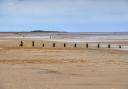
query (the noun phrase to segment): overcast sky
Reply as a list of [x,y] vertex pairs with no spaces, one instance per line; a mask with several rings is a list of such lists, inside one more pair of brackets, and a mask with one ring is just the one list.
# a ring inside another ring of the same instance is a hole
[[128,0],[0,0],[0,31],[21,31],[40,30],[55,30],[60,31],[85,32],[100,32],[109,31],[113,32],[120,31],[127,31],[128,33]]

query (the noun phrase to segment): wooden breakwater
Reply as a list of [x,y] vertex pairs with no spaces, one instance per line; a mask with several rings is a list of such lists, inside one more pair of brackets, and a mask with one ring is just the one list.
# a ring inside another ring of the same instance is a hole
[[118,49],[124,48],[128,48],[128,44],[127,43],[123,43],[122,45],[122,43],[106,42],[64,42],[48,41],[35,41],[33,40],[29,41],[31,40],[26,41],[20,40],[22,41],[1,41],[0,43],[0,47],[5,47],[6,49],[6,47],[10,48],[8,47],[21,48],[66,48],[64,49],[69,48],[76,48],[74,49],[81,48],[98,48],[96,49],[105,48],[109,48],[107,49],[116,48],[120,48]]

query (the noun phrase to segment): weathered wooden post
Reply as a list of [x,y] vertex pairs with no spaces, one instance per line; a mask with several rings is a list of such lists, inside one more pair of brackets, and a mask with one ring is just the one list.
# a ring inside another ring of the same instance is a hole
[[100,48],[100,44],[98,42],[97,48]]
[[53,43],[53,47],[55,47],[55,43]]
[[76,42],[74,45],[75,49],[77,45],[76,46]]
[[108,44],[108,48],[112,47],[110,46],[112,45]]
[[23,45],[23,41],[21,41],[19,46],[22,47]]
[[33,40],[32,42],[32,47],[36,46],[35,45],[35,42]]
[[88,43],[86,43],[86,48],[88,48]]
[[66,43],[64,43],[64,49],[66,47]]
[[121,48],[121,45],[119,45],[119,48]]
[[44,44],[42,44],[42,47],[44,47]]

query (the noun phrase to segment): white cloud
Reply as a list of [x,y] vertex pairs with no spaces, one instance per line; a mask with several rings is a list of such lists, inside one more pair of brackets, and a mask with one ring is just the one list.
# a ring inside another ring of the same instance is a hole
[[100,22],[114,22],[119,21],[123,22],[124,21],[128,21],[128,9],[127,11],[128,6],[126,2],[128,1],[126,0],[1,0],[0,7],[0,12],[4,14],[4,16],[0,18],[4,18],[0,20],[2,21],[7,19],[9,23],[46,23],[75,23]]

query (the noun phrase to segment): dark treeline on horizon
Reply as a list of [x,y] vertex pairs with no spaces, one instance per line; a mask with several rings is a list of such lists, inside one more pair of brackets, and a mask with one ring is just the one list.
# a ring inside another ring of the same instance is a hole
[[33,30],[29,32],[42,32],[49,33],[53,33],[58,32],[56,33],[61,33],[63,31],[51,31],[39,30]]

